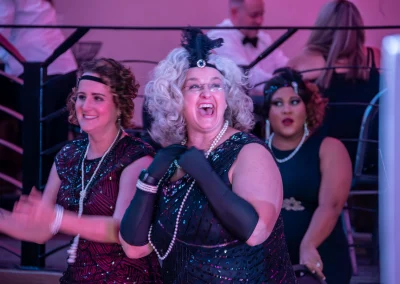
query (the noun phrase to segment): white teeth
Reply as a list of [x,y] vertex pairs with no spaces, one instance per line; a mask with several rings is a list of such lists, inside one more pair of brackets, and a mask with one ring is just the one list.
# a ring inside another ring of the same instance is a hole
[[92,119],[96,118],[96,116],[92,116],[84,115],[82,116],[87,119]]
[[211,104],[200,104],[198,108],[213,108],[213,105]]

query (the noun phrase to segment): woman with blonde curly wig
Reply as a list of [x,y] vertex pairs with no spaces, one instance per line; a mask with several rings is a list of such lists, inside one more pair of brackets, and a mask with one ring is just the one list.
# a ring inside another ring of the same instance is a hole
[[29,237],[36,242],[45,242],[58,232],[74,236],[73,242],[69,250],[68,267],[60,280],[61,283],[160,283],[159,264],[154,253],[140,259],[130,259],[124,253],[118,237],[120,222],[124,213],[135,193],[135,184],[142,169],[147,167],[152,161],[154,153],[152,148],[140,140],[128,135],[123,128],[130,126],[133,110],[133,99],[136,97],[139,85],[131,71],[120,63],[112,59],[101,58],[84,63],[79,69],[77,85],[73,90],[68,100],[69,122],[77,124],[88,136],[67,143],[56,156],[43,196],[34,189],[28,197],[21,198],[14,210],[13,216],[23,228],[33,224],[42,229],[39,236],[36,232]]
[[252,102],[243,89],[246,83],[239,68],[229,59],[211,54],[211,50],[222,45],[222,39],[212,40],[196,29],[189,29],[184,32],[183,47],[175,49],[157,66],[152,79],[146,87],[147,107],[154,120],[151,129],[152,138],[163,146],[148,169],[143,171],[137,184],[138,191],[131,204],[132,208],[141,207],[140,211],[128,208],[121,223],[121,242],[128,256],[138,258],[154,250],[162,262],[162,278],[165,283],[238,283],[242,281],[250,283],[296,283],[283,235],[282,220],[279,215],[282,202],[282,186],[278,168],[265,143],[247,132],[253,127]]
[[283,181],[284,200],[282,208],[282,214],[285,226],[285,235],[292,263],[305,265],[314,273],[322,278],[326,277],[327,283],[350,283],[351,271],[347,241],[339,218],[349,193],[352,177],[351,163],[347,150],[339,140],[329,137],[325,137],[318,129],[323,120],[327,101],[321,97],[316,86],[311,83],[304,82],[298,72],[288,68],[283,68],[275,71],[275,76],[267,82],[264,90],[265,98],[265,108],[268,119],[267,128],[270,127],[268,143],[277,160]]

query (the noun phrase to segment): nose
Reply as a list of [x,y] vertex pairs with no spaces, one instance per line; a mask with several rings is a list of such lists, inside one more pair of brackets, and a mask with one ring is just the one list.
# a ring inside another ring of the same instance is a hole
[[89,110],[91,109],[92,101],[91,99],[87,97],[86,99],[82,101],[81,106],[82,110],[85,111]]
[[292,106],[291,108],[290,104],[284,104],[282,108],[282,112],[285,114],[291,113],[292,111]]
[[211,96],[211,92],[209,88],[207,87],[209,86],[203,86],[203,89],[201,91],[200,96],[204,98],[209,98]]
[[255,22],[256,26],[260,27],[261,25],[262,27],[263,19],[263,15],[260,15],[255,18]]

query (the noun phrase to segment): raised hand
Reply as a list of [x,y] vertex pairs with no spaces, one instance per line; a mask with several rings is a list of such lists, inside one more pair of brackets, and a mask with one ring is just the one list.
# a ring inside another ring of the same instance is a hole
[[187,147],[179,144],[173,144],[158,151],[153,161],[150,165],[148,169],[148,171],[149,175],[157,179],[161,179],[164,175],[173,161],[179,158],[179,156],[187,150]]

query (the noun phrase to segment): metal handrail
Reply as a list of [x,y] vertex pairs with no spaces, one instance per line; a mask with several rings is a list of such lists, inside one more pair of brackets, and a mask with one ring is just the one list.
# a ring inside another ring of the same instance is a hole
[[22,156],[23,152],[23,149],[15,144],[10,142],[3,139],[0,139],[0,145],[1,145],[14,151],[17,153],[21,154]]
[[23,85],[24,82],[23,79],[20,78],[7,73],[2,70],[0,70],[0,75],[5,77],[16,83],[20,85]]
[[1,172],[0,173],[0,179],[1,179],[10,183],[20,189],[22,189],[22,182],[16,179]]
[[[378,26],[339,26],[341,27],[327,26],[322,27],[320,26],[263,26],[259,27],[239,26],[232,27],[210,26],[189,26],[192,28],[196,28],[204,30],[218,29],[219,30],[243,29],[252,30],[287,30],[291,29],[304,30],[366,30],[389,29],[400,29],[400,25],[382,25]],[[160,31],[183,30],[188,28],[188,26],[99,26],[101,25],[92,26],[88,25],[84,26],[80,25],[26,25],[8,24],[4,24],[0,26],[0,27],[5,28],[11,28],[38,29],[36,28],[45,29],[72,29],[87,28],[93,30],[137,30],[141,31],[145,30],[150,31]]]
[[21,121],[23,121],[23,115],[19,113],[18,112],[11,109],[2,105],[0,105],[0,111],[2,111],[17,119]]

